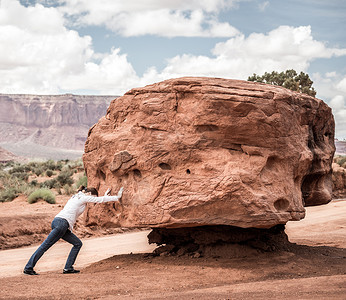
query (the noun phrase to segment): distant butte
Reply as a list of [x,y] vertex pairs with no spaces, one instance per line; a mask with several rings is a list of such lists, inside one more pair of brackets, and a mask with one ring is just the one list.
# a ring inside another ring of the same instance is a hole
[[0,146],[12,152],[17,155],[22,155],[28,157],[35,157],[59,159],[81,157],[87,136],[88,129],[104,115],[110,103],[117,96],[100,96],[78,95],[67,94],[63,95],[20,95],[0,94]]

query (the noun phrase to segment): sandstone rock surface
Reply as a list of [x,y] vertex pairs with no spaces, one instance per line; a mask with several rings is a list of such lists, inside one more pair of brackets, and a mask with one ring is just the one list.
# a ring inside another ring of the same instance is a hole
[[211,225],[228,225],[242,227],[268,228],[292,220],[299,220],[305,217],[305,206],[325,204],[331,200],[332,184],[332,158],[335,150],[334,141],[334,120],[330,108],[321,100],[276,86],[244,81],[213,78],[186,77],[168,80],[141,88],[133,89],[111,103],[105,117],[90,129],[83,158],[88,178],[88,186],[96,187],[102,195],[109,185],[115,193],[121,186],[125,187],[122,203],[109,203],[89,207],[86,214],[86,224],[129,227],[157,227],[172,228]]
[[346,169],[342,167],[335,163],[332,164],[333,172],[333,197],[336,198],[345,198],[346,196]]

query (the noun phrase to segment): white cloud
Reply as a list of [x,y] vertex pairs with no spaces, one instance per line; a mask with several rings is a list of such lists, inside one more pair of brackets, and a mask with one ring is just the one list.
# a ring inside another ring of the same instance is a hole
[[336,85],[337,89],[345,93],[346,93],[346,77],[344,78]]
[[[247,37],[241,35],[231,38],[225,42],[216,44],[212,52],[213,56],[197,56],[186,54],[177,56],[168,60],[167,67],[158,74],[158,78],[166,78],[190,75],[201,76],[212,76],[230,78],[245,79],[253,73],[261,74],[275,70],[282,71],[289,69],[294,69],[297,71],[306,71],[312,60],[319,58],[328,58],[335,56],[346,55],[346,49],[340,49],[328,48],[323,43],[313,39],[310,26],[295,27],[281,26],[267,34],[254,33]],[[149,74],[153,75],[153,69]]]
[[243,0],[194,0],[190,1],[178,0],[174,1],[166,0],[128,1],[118,0],[112,0],[92,1],[86,0],[64,1],[62,0],[60,10],[66,14],[72,17],[72,23],[79,26],[90,25],[104,26],[118,34],[128,37],[130,36],[153,35],[168,37],[180,36],[185,37],[230,37],[235,35],[239,32],[227,22],[218,22],[217,15],[221,10],[232,6],[236,3]]
[[[126,55],[121,55],[119,49],[110,51],[111,53],[101,55],[94,52],[92,48],[92,39],[88,36],[81,37],[76,31],[65,29],[64,24],[64,16],[55,8],[48,8],[38,4],[34,6],[24,7],[14,0],[1,0],[0,5],[0,93],[23,93],[46,94],[58,93],[62,90],[77,90],[82,89],[98,91],[119,94],[134,86],[134,80],[138,80],[132,67],[127,61]],[[101,58],[101,63],[95,63]]]
[[335,120],[336,128],[336,137],[340,139],[345,139],[346,137],[346,76],[339,74],[335,72],[329,72],[325,74],[316,73],[312,75],[312,79],[314,82],[314,86],[317,92],[317,96],[326,102],[332,109]]
[[242,57],[254,56],[257,58],[270,58],[273,60],[282,60],[293,63],[298,62],[305,64],[316,58],[328,58],[334,55],[346,55],[346,49],[338,49],[328,48],[321,42],[314,40],[311,34],[311,30],[310,26],[293,27],[287,26],[281,26],[276,29],[272,30],[268,34],[256,33],[251,34],[247,39],[243,36],[229,39],[227,42],[217,44],[213,51],[215,55],[223,55],[230,57],[235,55]]
[[342,95],[338,95],[336,96],[331,100],[329,104],[330,104],[331,107],[337,111],[342,110],[340,109],[345,109],[344,97]]
[[[59,0],[58,2],[72,14],[76,15],[83,14],[87,15],[91,19],[101,12],[106,14],[106,19],[109,19],[113,15],[124,12],[130,13],[131,12],[154,10],[168,9],[173,11],[176,10],[190,11],[195,10],[202,10],[208,12],[219,12],[224,9],[230,8],[234,6],[239,2],[248,0],[192,0],[188,1],[184,0],[144,0],[140,1],[106,0],[93,1],[85,0]],[[45,2],[45,0],[41,0],[41,2]]]
[[329,103],[329,104],[332,109],[334,115],[336,127],[336,137],[340,139],[345,139],[346,137],[346,104],[345,100],[346,98],[342,95],[336,95]]
[[[239,33],[238,31],[227,23],[220,23],[214,18],[210,18],[205,15],[203,11],[199,10],[193,11],[188,15],[181,11],[175,11],[173,12],[166,9],[149,11],[139,12],[133,12],[129,14],[120,14],[116,19],[112,19],[107,23],[107,27],[116,32],[120,33],[124,36],[137,36],[150,34],[154,35],[170,37],[182,36],[187,37],[206,37],[233,36]],[[203,28],[205,24],[207,28]]]
[[317,97],[322,99],[326,101],[330,101],[333,98],[338,95],[344,96],[346,99],[346,75],[335,72],[327,72],[326,74],[314,73],[311,77],[314,83],[317,93]]
[[82,73],[77,73],[69,75],[61,81],[61,84],[64,89],[71,90],[84,90],[93,91],[93,93],[119,95],[138,85],[139,79],[131,65],[127,60],[126,54],[120,54],[120,49],[112,49],[111,53],[104,56],[100,63],[96,63],[91,61],[85,63],[85,68]]

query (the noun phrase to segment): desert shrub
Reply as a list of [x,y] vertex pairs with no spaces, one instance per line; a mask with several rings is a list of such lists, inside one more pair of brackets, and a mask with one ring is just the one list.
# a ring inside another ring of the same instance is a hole
[[16,172],[15,172],[10,175],[13,177],[15,177],[19,179],[20,180],[27,182],[29,177],[28,173]]
[[346,166],[346,156],[339,156],[335,158],[334,161],[341,166],[344,167]]
[[14,173],[10,174],[9,172],[5,171],[1,171],[0,174],[0,190],[1,188],[0,194],[1,192],[0,201],[2,202],[7,201],[11,201],[15,198],[21,193],[22,189],[28,185],[23,179],[25,176],[21,173]]
[[75,191],[74,187],[70,186],[72,185],[65,184],[63,187],[64,193],[66,195],[72,195]]
[[62,172],[72,172],[72,171],[73,167],[72,169],[71,165],[64,165],[61,171]]
[[9,174],[18,173],[27,173],[31,171],[30,165],[29,167],[27,164],[17,164],[15,165],[9,170]]
[[44,172],[44,168],[41,166],[36,167],[33,171],[33,173],[37,176],[39,176],[43,174]]
[[55,173],[50,169],[49,168],[46,172],[46,174],[49,178],[50,177]]
[[68,185],[72,185],[74,182],[72,177],[73,173],[71,171],[63,170],[65,171],[61,171],[61,172],[56,178],[60,185],[63,186],[67,184]]
[[48,189],[43,189],[45,188],[36,190],[30,194],[28,198],[28,202],[31,204],[36,202],[41,199],[51,204],[55,204],[56,203],[54,194]]
[[57,170],[61,171],[63,167],[63,164],[60,160],[58,163],[57,161],[56,170]]
[[19,192],[20,194],[24,194],[24,195],[28,196],[36,190],[38,189],[34,186],[32,186],[28,184],[26,185],[24,185],[20,187]]
[[11,169],[12,169],[15,164],[15,163],[11,161],[9,162],[5,162],[7,163],[1,162],[0,165],[0,170],[2,171],[8,169],[6,170]]
[[[57,162],[50,160],[42,162],[36,161],[32,161],[26,164],[14,162],[0,164],[0,201],[11,201],[20,194],[24,194],[28,195],[32,193],[34,188],[38,187],[42,189],[56,189],[57,193],[62,193],[70,195],[72,193],[81,185],[87,186],[87,179],[85,175],[80,177],[72,189],[72,186],[74,182],[72,175],[77,172],[83,171],[84,169],[82,160],[80,159],[75,161],[63,160]],[[31,174],[38,176],[45,174],[49,177],[55,176],[55,171],[60,171],[60,174],[40,184],[37,180],[28,181]]]
[[71,161],[68,163],[69,168],[75,170],[74,172],[76,173],[79,172],[84,171],[83,161],[80,158],[79,160]]
[[1,163],[1,167],[2,171],[4,169],[10,169],[14,167],[15,166],[15,162],[11,161],[5,163]]
[[38,181],[37,180],[33,180],[28,184],[31,186],[36,187],[38,185]]
[[57,166],[59,166],[59,170],[62,171],[62,170],[69,162],[69,160],[67,159],[65,160],[61,160],[57,162]]
[[18,195],[18,193],[16,189],[11,187],[4,189],[0,191],[0,202],[6,202],[11,201],[17,197]]
[[83,185],[83,186],[87,187],[87,176],[85,175],[81,176],[80,176],[76,182],[75,184],[75,188],[77,189],[81,186]]
[[47,180],[41,183],[40,186],[42,188],[46,188],[51,189],[59,187],[60,185],[57,179],[56,178],[52,178],[54,179]]
[[49,160],[43,163],[43,165],[44,169],[53,171],[56,170],[57,170],[57,165],[53,160]]
[[39,165],[39,163],[34,161],[30,162],[27,164],[28,169],[32,172],[34,172],[34,171]]

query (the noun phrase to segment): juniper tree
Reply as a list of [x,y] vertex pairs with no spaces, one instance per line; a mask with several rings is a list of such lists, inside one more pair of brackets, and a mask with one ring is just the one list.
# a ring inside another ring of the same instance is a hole
[[275,85],[282,86],[286,88],[291,90],[296,91],[307,94],[311,96],[315,97],[316,93],[315,89],[312,87],[313,81],[309,77],[309,75],[303,72],[297,73],[295,70],[291,69],[280,73],[274,71],[270,73],[266,72],[261,76],[254,74],[248,77],[248,81],[259,82]]

